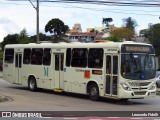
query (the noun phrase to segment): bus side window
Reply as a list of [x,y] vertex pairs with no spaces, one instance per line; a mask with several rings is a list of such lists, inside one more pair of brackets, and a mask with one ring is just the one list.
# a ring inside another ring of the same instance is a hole
[[91,68],[102,68],[103,66],[103,49],[99,48],[91,48],[90,50],[89,48],[88,61],[88,67]]
[[31,63],[32,64],[38,65],[42,65],[43,49],[39,48],[35,48],[33,49],[32,50]]
[[69,67],[70,66],[71,58],[71,48],[68,48],[66,54],[66,66]]
[[106,74],[111,74],[111,56],[108,56],[107,54],[106,65]]
[[45,48],[43,52],[43,65],[50,65],[51,59],[51,49],[47,48]]
[[23,64],[30,64],[31,53],[31,49],[29,48],[28,48],[24,49]]
[[72,51],[72,59],[71,63],[72,67],[87,67],[87,60],[88,52],[86,48],[74,48]]
[[113,74],[117,74],[118,72],[118,56],[113,56]]
[[5,63],[13,63],[14,55],[14,49],[5,49]]

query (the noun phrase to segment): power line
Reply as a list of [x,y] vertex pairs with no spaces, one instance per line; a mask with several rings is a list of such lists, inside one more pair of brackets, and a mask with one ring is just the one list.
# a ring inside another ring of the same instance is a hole
[[[103,9],[106,10],[112,10],[125,11],[132,11],[145,12],[160,12],[160,11],[153,11],[145,10],[141,10],[135,9],[137,10],[130,10],[132,9],[128,10],[122,9],[124,10],[120,9]],[[66,8],[74,7],[76,8],[80,8],[84,9],[82,8],[86,9],[90,9],[90,8],[80,7],[75,6],[71,5],[68,5],[66,2],[65,4],[61,3],[63,5],[68,6]],[[8,3],[0,2],[0,4],[5,4],[18,5],[29,5],[29,4],[15,3]],[[57,6],[46,5],[42,5],[40,6],[51,7],[55,7]],[[91,8],[91,9],[92,10],[96,9],[95,8]],[[16,1],[18,0],[13,0]],[[63,6],[58,6],[61,7]],[[27,0],[24,0],[25,1]],[[31,0],[29,0],[29,1],[30,1]],[[68,7],[69,6],[71,7]],[[101,9],[100,8],[100,10],[101,10]],[[22,1],[22,0],[21,0],[21,1]]]
[[[151,14],[144,14],[136,13],[126,12],[122,12],[127,10],[113,11],[111,8],[110,10],[102,9],[91,8],[81,7],[70,5],[66,5],[65,8],[73,8],[74,7],[75,8],[84,9],[96,11],[108,12],[115,13],[128,14],[141,15],[154,16],[160,16],[157,14],[158,15],[154,14],[155,15]],[[53,7],[53,6],[43,5],[44,6],[49,7]],[[58,6],[59,7],[65,7],[63,6]],[[148,12],[150,11],[146,11],[144,12]],[[56,6],[54,6],[54,7],[58,7]],[[116,9],[115,8],[115,10],[116,10]],[[118,8],[118,10],[119,10],[119,9]],[[128,11],[129,11],[129,10],[128,9]],[[157,12],[158,12],[158,11],[157,10]]]
[[[124,12],[125,11],[139,11],[141,10],[127,10],[113,9],[105,10],[107,9],[102,9],[92,8],[80,7],[72,5],[67,5],[67,2],[66,4],[60,3],[63,5],[65,5],[65,7],[66,8],[73,8],[74,7],[75,8],[84,9],[96,11],[109,12],[114,13],[129,14],[140,15],[155,16],[160,16],[155,14],[151,14],[145,13],[146,14],[142,13],[138,13]],[[144,11],[142,9],[141,12],[160,12],[158,11]],[[58,7],[56,6],[50,6],[46,5],[42,5],[40,6],[51,7]],[[13,3],[16,5],[29,5],[27,4],[19,4],[15,3],[17,4]],[[11,3],[4,3],[0,2],[0,3],[5,4],[13,4]],[[60,7],[64,7],[62,6],[57,6]],[[114,11],[117,10],[119,11]]]
[[[126,0],[40,0],[40,2],[55,2],[60,3],[58,2],[69,3],[74,3],[89,4],[101,5],[116,6],[128,6],[143,7],[160,7],[160,1],[156,0],[134,0],[130,1]],[[11,1],[27,1],[25,0],[8,0]]]
[[95,0],[46,0],[48,1],[44,0],[40,2],[57,2],[70,3],[74,3],[89,4],[103,5],[118,6],[129,6],[144,7],[160,7],[160,3],[158,2],[153,2],[153,0],[151,4],[151,2],[123,2],[119,1],[121,2],[115,1],[109,1]]
[[37,9],[36,8],[32,2],[31,0],[29,0],[29,1],[33,7],[33,8]]

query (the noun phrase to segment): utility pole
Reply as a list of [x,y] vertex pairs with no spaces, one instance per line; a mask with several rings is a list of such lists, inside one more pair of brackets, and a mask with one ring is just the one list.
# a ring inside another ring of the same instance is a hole
[[39,43],[39,0],[37,0],[37,6],[35,7],[31,1],[31,0],[28,1],[32,4],[33,8],[35,8],[36,12],[37,16],[36,14],[37,18],[36,17],[37,21],[36,19],[37,23],[36,26],[37,30],[36,43]]
[[37,5],[36,9],[37,15],[37,34],[36,43],[39,43],[39,0],[37,0]]
[[[33,3],[32,4],[31,0],[26,0],[29,1],[32,5],[33,7],[36,11],[37,16],[36,14],[37,18],[37,22],[36,26],[37,30],[36,43],[39,43],[39,0],[37,0],[37,6],[35,7]],[[24,0],[8,0],[11,1],[26,1]]]

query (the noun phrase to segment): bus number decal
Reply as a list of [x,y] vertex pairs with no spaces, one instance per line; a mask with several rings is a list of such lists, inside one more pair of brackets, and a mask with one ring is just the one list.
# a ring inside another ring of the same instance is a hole
[[48,78],[48,67],[44,67],[44,76],[47,76]]

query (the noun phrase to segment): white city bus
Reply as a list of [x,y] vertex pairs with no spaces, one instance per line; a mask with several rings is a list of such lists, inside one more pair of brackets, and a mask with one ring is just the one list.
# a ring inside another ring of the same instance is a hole
[[5,46],[3,70],[3,79],[11,83],[27,86],[31,91],[35,91],[38,88],[50,89],[59,92],[65,92],[85,94],[89,95],[91,100],[98,100],[99,97],[118,99],[143,98],[156,95],[155,76],[156,69],[154,48],[149,44],[129,42],[108,42],[104,43],[58,43],[24,44],[7,45]]

